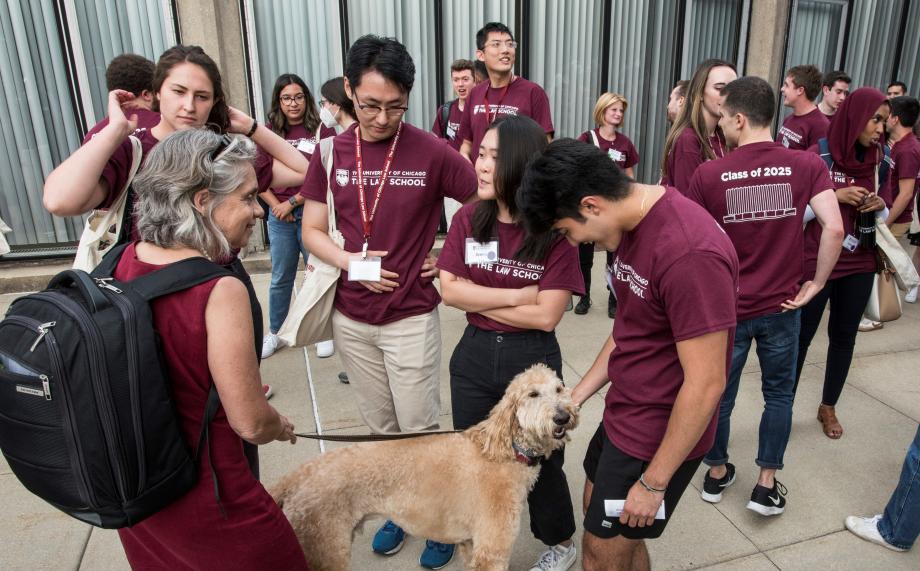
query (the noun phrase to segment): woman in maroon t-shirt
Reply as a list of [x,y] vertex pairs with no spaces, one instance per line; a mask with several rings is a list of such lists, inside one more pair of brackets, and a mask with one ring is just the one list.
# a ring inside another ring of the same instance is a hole
[[[886,96],[875,88],[860,88],[847,97],[838,109],[828,130],[827,142],[832,162],[829,169],[836,192],[846,235],[839,258],[824,288],[802,309],[797,368],[797,383],[802,370],[809,346],[817,330],[826,306],[830,302],[828,329],[829,344],[825,369],[822,400],[817,413],[827,437],[837,439],[842,436],[843,430],[835,414],[835,407],[847,378],[860,321],[870,295],[876,268],[875,248],[862,246],[856,226],[859,214],[885,209],[884,201],[876,193],[876,168],[882,158],[879,142],[889,111]],[[805,226],[805,280],[811,279],[815,272],[821,228],[817,221],[812,220]],[[819,144],[809,150],[820,153]]]
[[[153,89],[155,94],[154,110],[160,112],[160,122],[153,128],[139,133],[144,155],[155,145],[174,132],[207,126],[222,132],[248,135],[261,149],[255,165],[260,188],[301,184],[308,165],[304,157],[282,139],[241,111],[228,106],[217,64],[199,47],[178,45],[165,51],[159,58],[154,75]],[[132,160],[132,147],[128,137],[137,127],[137,116],[123,106],[135,97],[129,91],[114,90],[108,94],[108,125],[57,167],[46,179],[43,200],[45,207],[56,216],[78,216],[97,208],[108,208],[113,204],[128,181]],[[127,217],[132,208],[125,208]]]
[[[618,93],[607,92],[600,96],[594,108],[594,120],[598,127],[580,134],[578,140],[595,145],[607,154],[630,178],[634,178],[634,167],[639,161],[639,155],[630,139],[617,131],[623,126],[628,103],[625,97]],[[591,304],[590,295],[591,274],[594,258],[594,245],[589,243],[579,245],[580,266],[585,284],[585,293],[575,307],[575,313],[581,315],[586,314]],[[608,316],[614,319],[616,312],[616,299],[612,292],[608,293]],[[612,252],[607,252],[607,265],[611,266],[613,259]]]
[[[507,116],[499,118],[483,136],[476,163],[479,202],[464,206],[455,217],[438,262],[444,303],[465,310],[469,324],[450,359],[452,409],[454,429],[465,429],[485,419],[515,375],[536,363],[545,363],[562,376],[561,354],[554,331],[573,293],[583,293],[576,249],[560,237],[550,233],[540,239],[527,241],[527,252],[522,252],[526,235],[518,220],[515,197],[528,159],[540,153],[546,145],[545,131],[527,116]],[[576,530],[572,502],[563,469],[563,450],[542,461],[540,475],[528,498],[533,535],[550,547],[539,558],[546,568],[575,556],[571,538]]]
[[[277,334],[287,315],[296,275],[298,258],[302,256],[306,265],[308,253],[303,246],[300,225],[303,215],[303,200],[299,194],[299,186],[275,187],[260,193],[260,197],[269,205],[270,211],[266,214],[272,266],[271,281],[269,291],[269,332],[263,340],[262,359],[270,357],[281,345]],[[335,136],[335,130],[322,126],[313,96],[303,80],[295,74],[281,74],[274,85],[267,127],[294,147],[308,160],[319,147],[319,141],[323,138]],[[320,357],[329,357],[333,352],[332,339],[317,344],[317,352]]]
[[[118,530],[130,566],[135,569],[308,569],[302,550],[287,518],[255,476],[244,452],[244,443],[296,442],[293,425],[263,398],[254,339],[254,324],[246,286],[236,277],[223,277],[153,300],[151,307],[156,328],[162,340],[162,351],[178,420],[190,450],[195,450],[212,383],[220,398],[220,405],[208,429],[208,451],[198,458],[198,482],[188,493],[134,526]],[[262,210],[256,201],[255,144],[241,136],[226,138],[206,130],[184,130],[166,139],[150,153],[145,170],[137,178],[137,227],[142,240],[125,248],[114,275],[126,282],[182,260],[203,256],[220,260],[245,247]],[[213,484],[219,482],[219,498]]]
[[726,152],[725,138],[718,126],[722,86],[737,78],[735,67],[731,63],[716,59],[709,59],[700,64],[689,83],[686,100],[670,130],[665,144],[661,167],[662,176],[660,184],[677,188],[681,193],[686,194],[690,180],[697,166],[706,161],[725,156]]

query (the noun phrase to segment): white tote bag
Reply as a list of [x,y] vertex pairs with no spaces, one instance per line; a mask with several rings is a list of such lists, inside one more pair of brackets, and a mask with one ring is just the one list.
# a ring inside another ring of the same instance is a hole
[[901,246],[898,241],[893,235],[884,220],[877,218],[876,227],[876,239],[877,247],[883,252],[891,267],[895,271],[894,276],[898,288],[902,291],[906,292],[920,284],[920,276],[914,267],[911,257]]
[[[284,343],[290,346],[305,346],[332,339],[332,319],[336,285],[340,275],[340,269],[323,261],[311,253],[308,258],[303,282],[290,309],[286,318],[277,334]],[[344,248],[344,238],[337,228],[334,202],[331,187],[332,137],[320,141],[320,150],[327,177],[328,234],[331,240],[340,248]]]
[[132,146],[132,163],[126,183],[115,202],[106,210],[93,210],[86,220],[72,268],[90,272],[99,264],[106,253],[115,246],[121,233],[124,220],[125,208],[133,208],[133,205],[127,205],[128,190],[140,166],[143,152],[140,140],[133,136],[128,136]]

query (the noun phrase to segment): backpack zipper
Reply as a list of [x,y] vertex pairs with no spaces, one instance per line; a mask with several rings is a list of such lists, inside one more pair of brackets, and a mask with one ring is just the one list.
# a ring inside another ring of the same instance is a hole
[[127,480],[124,468],[127,463],[120,440],[116,416],[111,405],[111,395],[102,368],[105,362],[105,355],[101,349],[99,340],[101,336],[94,322],[83,315],[84,308],[62,293],[38,292],[30,297],[45,301],[61,309],[77,322],[84,333],[90,347],[89,363],[96,404],[101,414],[103,434],[110,457],[110,465],[116,477],[116,486],[123,502],[127,502]]
[[[139,396],[139,372],[137,346],[136,318],[133,305],[121,295],[114,295],[110,297],[121,312],[124,318],[127,346],[129,391],[132,410],[132,417],[138,461],[138,486],[136,491],[137,495],[146,487],[146,465],[145,444],[142,435],[142,431]],[[110,290],[117,294],[122,294],[121,290],[107,283],[97,281],[100,287]]]
[[[51,367],[63,395],[61,400],[64,404],[63,413],[65,421],[69,427],[69,431],[64,431],[69,443],[76,451],[75,457],[77,466],[77,483],[80,494],[89,507],[94,508],[98,506],[98,502],[92,489],[88,483],[87,470],[83,457],[83,453],[77,427],[74,421],[75,414],[69,392],[69,386],[65,379],[63,363],[59,350],[53,335],[50,331],[45,331],[41,337],[46,340],[51,361]],[[36,320],[18,315],[8,315],[6,320],[11,323],[16,323],[30,330],[37,330],[41,324]],[[43,379],[43,388],[48,381],[47,376],[42,375]],[[46,399],[50,400],[50,386],[48,386]],[[72,435],[68,439],[67,435]]]

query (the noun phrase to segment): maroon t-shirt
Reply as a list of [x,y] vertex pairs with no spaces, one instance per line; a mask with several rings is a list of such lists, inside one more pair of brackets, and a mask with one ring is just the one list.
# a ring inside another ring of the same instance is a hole
[[446,126],[442,125],[441,106],[438,107],[433,125],[431,131],[436,136],[447,140],[450,147],[459,150],[463,140],[458,137],[462,116],[462,112],[459,107],[459,100],[455,99],[451,104],[447,124]]
[[[284,137],[288,142],[305,156],[309,160],[318,144],[321,139],[336,136],[336,131],[321,124],[316,132],[308,132],[303,124],[291,125]],[[285,188],[271,188],[271,191],[279,201],[285,201],[299,192],[301,186],[294,186]],[[265,126],[271,131],[271,125],[267,123]]]
[[[137,114],[138,120],[137,129],[151,129],[157,125],[160,121],[161,117],[159,113],[142,108],[126,109],[125,111],[128,116],[132,114]],[[88,131],[81,144],[84,144],[105,127],[109,122],[109,118],[105,117]]]
[[[382,262],[383,269],[397,273],[399,286],[391,293],[375,294],[356,281],[347,281],[347,271],[343,271],[336,290],[335,308],[353,320],[373,325],[381,325],[432,311],[441,300],[431,280],[420,279],[421,265],[433,245],[440,218],[442,199],[447,196],[463,203],[476,192],[476,175],[470,162],[427,132],[405,122],[374,220],[368,249],[389,252]],[[357,123],[333,139],[331,184],[337,215],[337,225],[345,238],[345,251],[360,252],[364,241],[358,194],[355,149]],[[377,142],[361,141],[368,213],[373,206],[379,179],[392,139]],[[307,199],[326,203],[327,177],[320,153],[312,157],[300,195]]]
[[[477,157],[481,141],[492,122],[500,115],[523,115],[532,118],[550,135],[555,132],[551,116],[551,110],[546,92],[538,85],[521,77],[515,77],[507,88],[492,88],[490,82],[486,81],[474,87],[468,98],[462,115],[458,137],[461,142],[468,140],[472,142],[471,157]],[[488,97],[490,113],[487,117],[485,102]]]
[[[667,174],[662,175],[661,184],[667,186],[672,186],[678,189],[681,193],[686,194],[692,176],[697,167],[705,162],[704,154],[694,130],[688,126],[679,134],[667,158]],[[716,158],[724,157],[727,152],[725,141],[720,129],[717,128],[713,135],[709,137],[708,143]]]
[[[597,139],[599,148],[604,152],[616,163],[619,168],[624,169],[632,167],[638,163],[640,158],[638,153],[630,139],[621,133],[617,132],[613,141],[607,139],[601,136],[599,128],[592,130]],[[586,131],[579,136],[577,140],[585,142],[590,144],[594,144],[594,140],[591,136],[591,131]]]
[[915,137],[909,134],[892,146],[890,159],[892,164],[888,174],[886,201],[890,206],[899,193],[899,179],[914,179],[914,187],[912,197],[908,205],[895,221],[897,223],[908,223],[912,221],[912,214],[914,201],[920,188],[920,144]]
[[[829,279],[834,279],[858,273],[872,272],[876,271],[876,263],[875,254],[873,250],[857,246],[853,252],[843,248]],[[805,280],[812,280],[815,274],[817,265],[817,256],[822,230],[820,223],[816,219],[808,222],[805,227]],[[830,177],[835,189],[851,186],[858,186],[875,192],[874,174],[863,178],[853,178],[833,166],[830,170]],[[845,239],[847,235],[859,236],[855,230],[858,212],[854,206],[838,202],[841,214]],[[808,151],[820,156],[820,151],[818,145],[813,145]]]
[[821,139],[826,137],[830,121],[817,107],[810,112],[800,116],[791,115],[786,118],[777,133],[776,141],[781,143],[786,147],[793,150],[806,150]]
[[[651,207],[645,218],[631,231],[624,234],[617,252],[611,281],[619,304],[613,329],[614,349],[609,360],[608,375],[610,382],[603,419],[606,432],[612,443],[630,456],[650,462],[662,442],[684,375],[675,343],[718,331],[730,330],[725,358],[728,371],[735,325],[738,282],[738,261],[730,240],[705,210],[672,188],[668,188],[665,195]],[[687,458],[692,459],[704,455],[713,444],[718,415],[717,408],[710,424]]]
[[759,142],[739,147],[727,156],[699,166],[693,176],[687,196],[705,208],[723,228],[733,243],[739,260],[739,280],[738,322],[782,311],[780,303],[795,297],[803,277],[803,260],[804,236],[802,230],[805,208],[813,197],[819,193],[833,188],[825,163],[815,154],[791,151],[774,142]]
[[[578,249],[559,236],[542,263],[531,263],[518,260],[515,255],[523,243],[525,232],[519,225],[498,222],[498,258],[494,263],[467,265],[465,261],[466,240],[472,237],[472,217],[480,203],[464,205],[454,217],[451,227],[438,260],[438,267],[460,277],[486,287],[517,289],[532,285],[538,285],[539,290],[564,290],[579,295],[584,295],[584,282],[580,270]],[[495,321],[478,313],[466,312],[467,321],[472,325],[484,330],[513,332],[526,330]]]

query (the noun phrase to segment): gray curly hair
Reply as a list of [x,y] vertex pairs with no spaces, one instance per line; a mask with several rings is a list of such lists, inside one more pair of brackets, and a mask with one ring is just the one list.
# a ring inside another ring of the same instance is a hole
[[[231,246],[211,216],[216,207],[243,183],[256,155],[255,144],[246,137],[221,135],[205,129],[190,129],[175,132],[156,145],[145,159],[144,166],[132,183],[138,198],[134,213],[140,239],[164,248],[187,247],[199,250],[212,260],[227,259],[231,254]],[[201,213],[194,206],[193,197],[200,189],[209,189],[211,196],[206,213]]]

